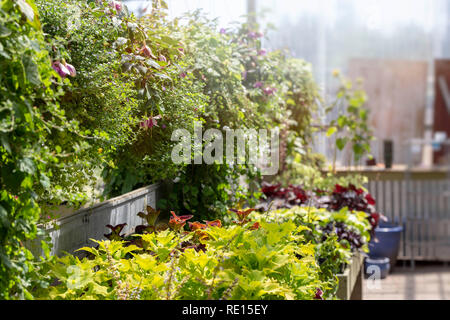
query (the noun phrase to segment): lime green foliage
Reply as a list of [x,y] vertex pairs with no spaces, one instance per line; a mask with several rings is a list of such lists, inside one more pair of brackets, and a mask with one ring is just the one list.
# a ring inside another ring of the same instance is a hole
[[88,253],[88,258],[80,259],[70,255],[58,259],[57,263],[49,263],[50,275],[60,284],[36,293],[40,298],[63,299],[184,299],[191,300],[222,299],[315,299],[320,289],[324,299],[334,299],[338,286],[336,274],[341,273],[353,254],[346,240],[339,240],[336,234],[323,232],[324,228],[331,223],[345,223],[348,229],[359,234],[364,244],[362,250],[367,251],[370,226],[363,212],[351,212],[345,209],[338,212],[329,212],[322,209],[296,207],[289,210],[280,210],[259,214],[250,209],[243,211],[235,210],[240,222],[222,228],[219,220],[202,225],[197,222],[190,224],[191,232],[166,230],[135,235],[140,241],[96,241],[97,248],[86,247],[79,249]]
[[340,210],[335,212],[313,207],[295,207],[291,209],[281,209],[259,214],[259,217],[268,221],[281,223],[287,221],[292,221],[298,224],[304,224],[306,223],[310,225],[312,230],[319,231],[319,227],[322,227],[331,222],[343,222],[350,227],[359,233],[363,238],[364,245],[363,250],[367,252],[368,248],[367,245],[370,239],[370,233],[371,227],[369,222],[367,219],[367,212],[349,211],[346,207]]
[[[52,68],[49,53],[45,49],[45,43],[36,7],[33,0],[20,1],[4,0],[0,2],[0,180],[0,299],[19,298],[31,298],[30,289],[34,286],[45,285],[46,277],[33,277],[39,265],[32,263],[33,255],[23,246],[26,241],[35,237],[40,232],[36,226],[40,213],[37,201],[39,197],[55,191],[51,179],[65,155],[74,152],[80,139],[76,124],[68,121],[65,117],[57,102],[61,92],[58,88],[61,82]],[[72,145],[66,147],[57,137],[57,133],[63,131],[72,137]]]
[[51,274],[62,283],[40,293],[40,298],[63,299],[193,299],[197,300],[212,299],[313,299],[318,287],[325,291],[324,298],[333,298],[327,291],[337,284],[334,278],[323,280],[319,279],[321,271],[316,261],[316,245],[306,241],[303,234],[307,229],[292,222],[272,223],[261,222],[261,228],[253,230],[237,225],[224,228],[212,227],[204,230],[208,236],[204,241],[207,250],[180,249],[181,243],[190,239],[194,233],[186,235],[167,230],[161,232],[141,235],[145,250],[132,245],[125,248],[123,242],[100,241],[98,249],[88,248],[81,249],[91,253],[92,259],[81,259],[71,256],[62,257],[52,268]]
[[371,226],[368,220],[366,212],[353,212],[345,208],[337,212],[331,212],[324,209],[319,209],[311,207],[295,207],[291,209],[281,209],[272,211],[262,214],[254,214],[256,220],[268,221],[278,224],[288,222],[293,222],[299,226],[303,226],[307,231],[303,233],[306,239],[316,246],[316,258],[320,265],[321,271],[321,279],[328,279],[343,271],[343,266],[349,262],[354,250],[351,249],[351,245],[345,240],[341,239],[333,232],[325,235],[324,231],[327,227],[336,225],[338,223],[344,223],[346,227],[346,231],[352,231],[359,235],[359,239],[363,244],[360,250],[364,252],[368,252],[368,243],[370,240],[370,234]]

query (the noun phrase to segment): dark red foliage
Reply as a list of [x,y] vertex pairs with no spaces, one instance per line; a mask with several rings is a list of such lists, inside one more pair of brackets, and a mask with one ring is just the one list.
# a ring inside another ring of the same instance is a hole
[[262,187],[262,191],[266,198],[257,208],[258,210],[262,210],[264,211],[268,209],[269,204],[271,204],[273,209],[285,208],[289,208],[307,203],[311,196],[302,188],[303,187],[290,185],[285,188],[278,184],[272,185],[263,181]]
[[319,288],[317,288],[316,291],[314,299],[319,300],[324,300],[323,297],[323,291]]
[[369,220],[373,228],[372,233],[377,226],[381,215],[375,212],[375,199],[362,188],[358,188],[354,185],[350,183],[347,187],[337,184],[335,185],[332,192],[328,192],[324,190],[316,190],[313,192],[308,192],[300,186],[296,186],[290,185],[284,189],[280,184],[271,184],[263,182],[262,191],[267,198],[259,203],[255,208],[261,211],[266,211],[270,209],[291,208],[295,206],[299,206],[306,205],[321,208],[325,208],[331,211],[338,211],[346,207],[352,211],[359,211],[366,212]]
[[358,249],[362,247],[363,243],[361,235],[349,229],[345,223],[341,222],[331,222],[322,228],[323,234],[323,240],[325,240],[329,235],[333,233],[337,235],[339,241],[345,240],[349,243],[352,250]]
[[369,222],[370,222],[373,228],[376,228],[378,225],[381,215],[378,213],[371,213],[369,218]]
[[268,183],[264,182],[263,181],[262,188],[262,192],[268,197],[276,196],[275,195],[276,193],[281,186],[281,184],[272,185]]
[[375,205],[376,203],[372,196],[369,194],[368,193],[365,197],[365,198],[367,201],[369,205]]
[[248,228],[251,230],[256,230],[261,228],[261,224],[260,226],[259,222],[256,222]]
[[137,234],[152,233],[156,231],[156,228],[153,226],[141,225],[139,225],[135,227],[135,233]]
[[252,208],[249,208],[251,209],[242,210],[230,209],[230,211],[234,212],[237,214],[239,222],[242,224],[246,222],[247,220],[248,215],[256,209]]
[[181,243],[180,251],[183,252],[187,249],[195,249],[196,251],[197,252],[201,251],[206,252],[206,245],[202,243],[196,243],[189,241],[185,241]]
[[110,240],[122,240],[124,239],[124,235],[120,235],[120,234],[125,226],[128,225],[125,223],[114,226],[113,226],[109,224],[105,226],[110,229],[111,229],[111,232],[108,234],[104,234],[105,237]]
[[189,227],[191,231],[199,230],[204,229],[206,229],[207,225],[205,224],[200,224],[202,223],[195,221],[197,222],[188,222]]
[[205,220],[206,225],[210,227],[220,227],[218,228],[222,227],[222,223],[221,220],[217,219],[218,220],[210,221]]
[[330,210],[338,211],[345,207],[353,211],[361,211],[365,212],[369,214],[374,212],[375,201],[371,195],[362,189],[358,189],[353,185],[349,185],[348,187],[344,187],[340,185],[336,185],[333,192],[330,196],[328,201],[323,202],[321,203],[325,203]]

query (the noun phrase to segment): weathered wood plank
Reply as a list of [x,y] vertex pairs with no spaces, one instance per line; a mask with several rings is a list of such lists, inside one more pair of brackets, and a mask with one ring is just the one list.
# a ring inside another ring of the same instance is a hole
[[[85,246],[94,246],[95,244],[89,239],[103,240],[105,234],[111,231],[105,226],[108,224],[114,225],[126,223],[123,233],[131,233],[137,225],[142,224],[143,220],[136,215],[140,211],[144,211],[147,204],[156,207],[156,203],[159,196],[160,184],[156,184],[147,187],[141,188],[118,197],[94,205],[90,207],[81,209],[55,221],[56,227],[47,229],[47,231],[51,238],[53,246],[51,252],[54,255],[60,255],[64,251],[72,253],[79,248]],[[29,244],[34,253],[39,253],[40,248],[37,240]]]

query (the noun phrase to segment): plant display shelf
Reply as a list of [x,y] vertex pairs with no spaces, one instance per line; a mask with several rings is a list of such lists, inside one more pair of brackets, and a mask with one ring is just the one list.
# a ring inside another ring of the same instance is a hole
[[364,260],[364,256],[360,253],[355,253],[352,258],[351,263],[347,265],[343,273],[337,275],[339,281],[339,285],[337,293],[337,297],[342,300],[362,300],[362,286],[364,273],[363,269]]

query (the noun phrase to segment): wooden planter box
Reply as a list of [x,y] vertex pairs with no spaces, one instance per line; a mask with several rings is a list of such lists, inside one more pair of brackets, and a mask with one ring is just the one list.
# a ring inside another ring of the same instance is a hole
[[353,255],[351,263],[347,265],[343,273],[337,275],[339,281],[339,285],[337,293],[337,297],[342,300],[362,300],[362,288],[364,272],[364,259],[363,254],[357,253]]
[[[141,224],[145,224],[144,220],[136,215],[139,211],[144,211],[147,205],[155,207],[156,203],[160,196],[160,184],[156,184],[144,187],[86,208],[82,208],[74,212],[70,212],[70,209],[60,208],[66,211],[61,212],[62,217],[55,221],[56,226],[46,229],[51,238],[52,246],[51,255],[60,255],[64,252],[74,253],[74,251],[84,246],[96,246],[90,239],[105,240],[104,234],[108,233],[111,231],[105,226],[109,224],[114,225],[127,223],[122,233],[129,233],[133,232],[135,227]],[[36,240],[26,244],[34,254],[41,254],[40,240]]]

